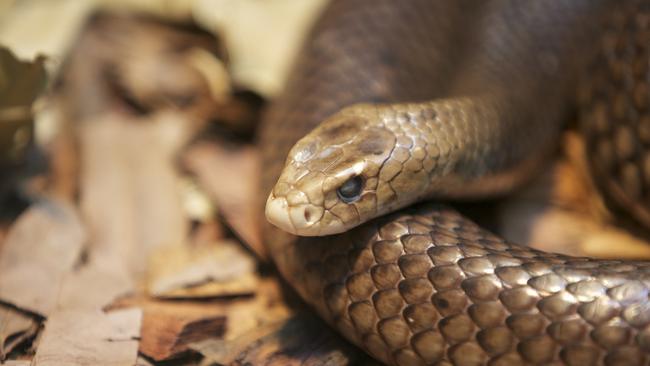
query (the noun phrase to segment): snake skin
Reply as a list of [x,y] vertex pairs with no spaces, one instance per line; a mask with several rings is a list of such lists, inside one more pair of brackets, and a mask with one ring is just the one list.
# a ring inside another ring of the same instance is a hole
[[609,31],[603,41],[603,53],[604,62],[595,62],[589,72],[593,76],[588,81],[581,97],[586,106],[581,123],[581,130],[585,139],[592,172],[601,191],[612,205],[629,214],[645,227],[650,227],[650,71],[648,64],[650,59],[650,2],[645,1],[635,6],[621,7],[615,10],[606,25]]
[[[530,364],[605,365],[638,365],[650,363],[650,304],[648,297],[650,263],[603,261],[550,254],[505,242],[447,207],[427,204],[378,218],[342,234],[323,237],[295,237],[267,225],[265,235],[272,257],[281,273],[316,311],[345,337],[377,359],[389,365],[507,365]],[[455,24],[482,24],[482,13],[513,1],[444,1],[342,0],[333,2],[316,25],[296,65],[286,91],[269,112],[259,136],[264,158],[263,196],[270,191],[293,144],[331,114],[353,103],[422,101],[460,93],[454,71],[468,51],[455,45],[466,43],[471,32]],[[525,70],[530,61],[523,48],[512,51],[525,61],[485,75],[485,68],[468,66],[467,76],[461,77],[463,92],[479,84],[507,79],[506,89],[532,82]],[[520,112],[533,105],[525,99],[541,96],[547,104],[535,110],[553,119],[561,117],[574,74],[559,72],[555,89],[523,89]],[[589,5],[603,2],[576,1],[530,2],[537,13],[518,13],[521,9],[496,14],[507,20],[519,14],[532,24],[546,16],[584,11]],[[480,42],[493,50],[475,64],[498,65],[510,56],[501,49],[527,38],[517,34],[504,34],[495,31]],[[650,15],[646,1],[618,2],[623,19],[633,13],[639,28],[646,29]],[[551,59],[541,63],[563,70],[574,57]],[[588,114],[611,106],[604,101],[583,106]],[[594,97],[607,85],[595,83],[583,95]],[[446,52],[429,52],[427,59],[417,57],[423,45]],[[397,39],[400,52],[385,47],[386,39]],[[608,128],[633,128],[619,125],[609,121]],[[644,73],[647,87],[648,63],[646,54]],[[572,28],[559,22],[556,31]],[[589,122],[583,122],[583,129],[589,130]],[[627,161],[638,161],[627,155]]]

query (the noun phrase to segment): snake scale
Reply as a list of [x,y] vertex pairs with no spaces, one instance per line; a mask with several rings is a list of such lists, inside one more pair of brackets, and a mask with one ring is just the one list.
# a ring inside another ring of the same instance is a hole
[[649,225],[650,157],[646,152],[650,137],[650,5],[649,1],[567,0],[529,1],[507,0],[333,0],[316,23],[296,63],[284,93],[269,111],[260,135],[265,171],[263,179],[264,194],[271,192],[266,208],[269,219],[284,231],[268,225],[266,236],[270,253],[283,276],[316,311],[342,335],[381,362],[393,365],[514,365],[525,364],[610,365],[650,365],[650,263],[589,259],[546,253],[504,241],[444,205],[418,202],[441,198],[476,198],[505,193],[535,173],[554,147],[568,111],[577,104],[595,179],[610,202],[627,210],[640,223]]

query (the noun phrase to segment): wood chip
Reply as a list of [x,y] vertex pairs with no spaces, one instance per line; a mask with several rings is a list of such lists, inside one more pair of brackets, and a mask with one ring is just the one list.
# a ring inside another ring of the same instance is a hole
[[200,184],[208,193],[216,203],[218,209],[234,232],[262,259],[266,258],[265,248],[261,239],[261,233],[259,229],[260,210],[259,203],[259,157],[256,149],[251,146],[247,146],[236,148],[226,148],[213,143],[201,142],[188,149],[183,155],[183,162],[186,168],[196,176]]
[[0,299],[25,310],[45,316],[54,309],[63,277],[71,270],[79,258],[85,238],[84,228],[74,208],[64,201],[39,201],[20,216],[9,232],[0,254]]
[[82,366],[108,365],[115,366],[130,366],[135,364],[137,357],[138,343],[142,314],[140,309],[125,309],[106,313],[99,311],[62,311],[52,314],[47,320],[42,338],[34,360],[34,365],[61,366],[75,365]]

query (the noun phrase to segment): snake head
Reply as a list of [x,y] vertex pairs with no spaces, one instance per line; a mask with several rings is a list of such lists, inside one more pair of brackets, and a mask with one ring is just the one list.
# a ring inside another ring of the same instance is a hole
[[308,236],[328,235],[343,232],[385,212],[378,197],[378,177],[383,164],[390,155],[395,145],[395,135],[379,124],[373,123],[367,116],[357,113],[348,113],[344,110],[328,119],[298,142],[290,152],[280,177],[268,198],[266,206],[266,217],[273,224],[284,230],[297,235]]

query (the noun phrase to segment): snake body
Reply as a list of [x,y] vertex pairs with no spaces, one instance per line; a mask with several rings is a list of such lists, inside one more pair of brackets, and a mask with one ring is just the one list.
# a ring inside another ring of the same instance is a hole
[[[310,305],[346,338],[382,362],[395,365],[638,364],[650,363],[650,263],[606,261],[549,254],[506,242],[448,208],[432,204],[408,206],[431,197],[469,198],[507,192],[531,175],[554,145],[571,96],[580,85],[588,147],[593,152],[593,170],[605,192],[617,205],[633,208],[631,213],[642,223],[646,208],[638,197],[645,197],[643,145],[628,132],[648,116],[650,13],[647,1],[608,1],[568,0],[524,2],[515,0],[467,1],[334,0],[314,27],[283,94],[269,112],[261,133],[265,171],[263,185],[270,192],[266,215],[285,232],[268,226],[266,238],[272,256],[281,273]],[[598,75],[579,85],[578,75],[594,58]],[[605,118],[611,114],[625,122],[623,136],[608,140],[607,133],[620,128]],[[608,94],[624,95],[611,102]],[[284,231],[312,237],[296,237]]]

